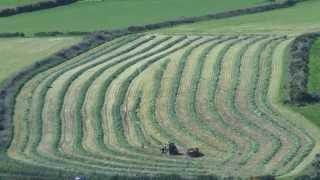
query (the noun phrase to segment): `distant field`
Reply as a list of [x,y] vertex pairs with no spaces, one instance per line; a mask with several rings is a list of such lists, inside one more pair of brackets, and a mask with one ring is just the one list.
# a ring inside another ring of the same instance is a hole
[[110,29],[123,28],[132,25],[140,25],[148,23],[153,23],[181,17],[197,16],[206,14],[247,7],[268,2],[265,0],[222,0],[201,0],[200,4],[198,0],[105,0],[103,1],[83,1],[66,6],[47,10],[18,15],[16,16],[4,18],[0,18],[0,32],[11,32],[16,31],[30,33],[45,31],[93,31]]
[[44,0],[0,0],[0,9],[6,7],[14,7],[18,5],[21,5],[28,4],[36,2],[42,1]]
[[20,39],[12,38],[8,39],[0,38],[0,65],[1,63],[0,70],[0,85],[3,80],[22,68],[42,59],[43,58],[50,55],[55,52],[59,50],[69,46],[79,41],[79,38],[73,38],[28,38]]
[[320,39],[318,39],[313,46],[310,52],[309,67],[309,75],[308,86],[308,90],[312,93],[319,93],[320,95],[320,73],[319,75],[320,69]]
[[183,25],[171,28],[160,30],[161,32],[174,33],[227,33],[225,32],[234,33],[295,33],[315,31],[320,31],[320,16],[319,12],[320,2],[319,0],[310,0],[298,4],[294,7],[255,14],[225,19],[219,20],[214,20],[197,23],[189,25]]

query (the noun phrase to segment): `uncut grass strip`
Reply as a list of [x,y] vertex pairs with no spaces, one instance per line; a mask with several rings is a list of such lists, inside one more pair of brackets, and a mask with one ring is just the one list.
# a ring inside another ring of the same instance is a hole
[[[71,146],[75,145],[73,149],[79,149],[83,150],[81,145],[83,133],[83,129],[81,113],[81,108],[83,104],[86,92],[93,81],[97,77],[106,70],[123,61],[129,58],[129,57],[133,57],[138,55],[148,50],[155,45],[164,42],[170,38],[166,37],[164,38],[160,38],[155,41],[150,41],[140,46],[135,46],[140,48],[138,49],[134,49],[125,56],[118,59],[119,56],[109,64],[108,62],[97,65],[86,71],[81,71],[81,73],[77,74],[77,79],[74,80],[79,83],[72,89],[68,89],[69,93],[64,96],[65,105],[61,108],[64,110],[68,110],[64,113],[70,117],[70,118],[62,116],[63,118],[64,122],[73,122],[70,120],[75,119],[75,127],[69,127],[61,126],[65,129],[73,129],[77,132],[70,132],[70,130],[66,130],[65,132],[69,133],[69,136],[76,135],[75,139],[75,143],[67,142],[67,146]],[[78,97],[75,104],[73,97]],[[61,141],[60,144],[63,145],[63,141]],[[69,119],[68,121],[64,120],[65,119]],[[78,93],[75,96],[74,93]],[[67,107],[68,103],[70,107]]]
[[[274,51],[272,63],[269,69],[270,74],[268,78],[268,83],[266,95],[265,100],[266,104],[269,109],[273,114],[281,117],[283,122],[287,123],[287,126],[291,127],[291,130],[295,129],[296,133],[300,133],[300,144],[296,144],[301,146],[299,147],[301,152],[300,155],[297,155],[296,158],[298,161],[302,161],[312,150],[315,144],[314,139],[306,131],[306,130],[302,128],[306,126],[304,125],[310,123],[293,112],[285,108],[281,105],[277,103],[277,100],[279,88],[279,79],[274,79],[276,74],[280,74],[279,77],[281,77],[281,70],[278,69],[283,66],[282,63],[282,58],[284,58],[284,54],[288,45],[292,41],[290,40],[283,44]],[[285,166],[294,158],[294,151],[291,151],[288,156],[287,159],[283,160],[280,166],[286,168]],[[294,165],[293,167],[289,168],[288,172],[289,171],[293,170],[298,163],[293,163]],[[279,175],[287,173],[287,172],[280,171]],[[300,121],[305,121],[306,123],[304,124]],[[279,172],[279,169],[276,170]]]
[[[268,130],[272,130],[273,126],[265,127],[266,123],[264,119],[260,119],[257,117],[252,116],[248,107],[250,106],[248,101],[249,99],[248,88],[253,87],[254,79],[251,78],[257,78],[257,74],[253,74],[255,71],[255,66],[260,55],[261,51],[263,51],[270,42],[275,41],[273,37],[267,39],[260,41],[249,47],[242,59],[241,64],[239,64],[239,69],[237,70],[239,74],[239,78],[236,85],[235,92],[233,98],[234,108],[238,116],[239,117],[244,119],[248,121],[247,124],[257,131],[260,135],[260,133],[266,137],[265,142],[261,143],[270,145],[260,149],[262,151],[257,152],[256,156],[252,157],[248,162],[248,166],[245,167],[251,170],[252,174],[254,168],[258,174],[255,175],[263,174],[261,166],[257,166],[257,164],[261,164],[262,160],[265,156],[265,152],[277,150],[279,146],[279,141],[274,134]],[[254,167],[251,166],[254,165]]]
[[[224,142],[216,138],[205,126],[200,126],[202,125],[197,118],[194,107],[196,87],[197,87],[198,81],[194,80],[197,78],[197,72],[201,71],[200,67],[204,57],[203,51],[208,51],[207,48],[211,48],[212,44],[216,45],[217,41],[211,41],[206,43],[199,46],[192,51],[187,59],[186,58],[185,65],[181,73],[181,78],[178,84],[178,91],[176,99],[176,110],[177,116],[182,125],[191,132],[193,132],[194,136],[198,136],[202,141],[204,143],[210,147],[210,149],[206,149],[200,148],[203,152],[209,156],[214,159],[223,157],[226,151],[224,148],[226,148]],[[207,150],[210,153],[206,153]]]

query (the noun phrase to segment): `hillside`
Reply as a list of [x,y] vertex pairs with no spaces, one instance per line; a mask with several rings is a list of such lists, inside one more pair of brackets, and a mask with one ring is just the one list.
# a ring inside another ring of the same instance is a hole
[[[206,36],[202,37],[192,36],[140,36],[124,38],[107,43],[94,50],[37,75],[26,83],[17,97],[14,120],[15,133],[8,154],[11,158],[32,164],[41,162],[43,166],[68,169],[75,165],[83,173],[88,174],[95,172],[100,174],[119,173],[130,176],[134,174],[150,174],[159,175],[178,174],[184,176],[189,176],[213,173],[220,176],[257,176],[267,174],[283,175],[293,170],[298,166],[306,166],[300,164],[318,142],[319,133],[316,129],[305,131],[304,127],[310,127],[307,121],[303,122],[300,116],[279,106],[276,99],[279,86],[279,76],[281,69],[281,61],[286,48],[292,40],[281,36]],[[175,141],[181,150],[191,147],[199,147],[205,157],[190,161],[182,156],[168,158],[159,154],[158,146],[169,141]]]
[[[238,16],[237,11],[229,13],[238,17],[227,18],[223,15],[214,20],[205,18],[198,22],[178,26],[174,23],[169,23],[170,28],[148,31],[153,28],[127,27],[213,13],[271,3],[271,1],[259,0],[233,1],[204,0],[200,3],[193,0],[123,0],[106,0],[96,1],[84,0],[66,6],[17,15],[0,19],[0,32],[22,32],[28,35],[41,32],[60,32],[110,30],[126,28],[122,31],[93,33],[89,36],[72,37],[67,34],[58,34],[54,37],[31,37],[0,38],[0,82],[12,77],[0,91],[0,142],[11,143],[0,150],[0,179],[73,179],[77,176],[90,179],[117,180],[157,179],[161,180],[210,179],[229,177],[253,178],[259,180],[264,178],[289,180],[305,174],[320,172],[316,163],[320,164],[320,141],[319,102],[295,104],[290,99],[290,83],[293,76],[289,65],[295,62],[299,78],[305,74],[308,93],[315,97],[320,97],[319,73],[320,65],[320,37],[310,48],[309,59],[301,56],[309,53],[308,46],[294,44],[304,33],[320,31],[319,12],[320,0],[301,1],[295,5],[281,6],[279,10],[277,4],[266,12],[247,9],[242,12],[256,14]],[[175,143],[178,152],[172,154],[169,143]],[[198,157],[192,157],[190,148],[198,149]],[[292,48],[296,47],[297,57],[292,56]],[[21,70],[33,64],[26,72]],[[294,57],[304,60],[294,62]]]

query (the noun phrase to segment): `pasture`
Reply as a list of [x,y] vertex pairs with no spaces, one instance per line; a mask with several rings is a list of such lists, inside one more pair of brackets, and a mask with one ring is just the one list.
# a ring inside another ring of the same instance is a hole
[[305,32],[312,32],[320,30],[319,14],[320,0],[310,0],[308,1],[304,1],[297,4],[293,7],[255,14],[223,19],[219,20],[214,20],[196,23],[189,25],[183,25],[161,30],[158,31],[168,33],[187,33],[191,34],[212,33],[229,33],[233,34],[240,33],[266,33],[297,34]]
[[43,0],[1,0],[0,3],[0,8],[7,7],[14,7],[18,5],[23,5],[32,3],[41,1]]
[[247,0],[243,1],[225,0],[201,0],[201,4],[196,0],[123,0],[105,0],[103,1],[82,1],[66,6],[35,12],[22,14],[10,17],[0,18],[0,32],[16,32],[16,31],[28,33],[58,31],[66,32],[71,31],[90,31],[109,30],[127,27],[131,25],[140,25],[159,22],[183,17],[198,16],[218,12],[258,5],[267,2],[264,0]]
[[0,84],[7,78],[13,75],[14,73],[31,64],[41,60],[46,57],[62,49],[70,46],[80,41],[80,38],[75,38],[69,37],[67,38],[27,38],[23,39],[19,38],[1,38],[0,43],[0,55],[1,53],[0,62],[1,63],[0,70]]

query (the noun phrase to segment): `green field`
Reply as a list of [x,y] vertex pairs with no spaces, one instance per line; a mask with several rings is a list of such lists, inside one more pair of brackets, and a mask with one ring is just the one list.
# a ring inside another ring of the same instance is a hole
[[318,39],[313,46],[310,52],[309,67],[309,72],[308,87],[308,91],[311,93],[320,93],[320,73],[319,75],[320,69],[320,39]]
[[103,1],[82,1],[70,5],[42,11],[17,15],[12,17],[0,18],[0,32],[16,32],[16,31],[29,33],[51,31],[89,31],[108,30],[127,27],[131,25],[141,25],[149,23],[153,23],[184,17],[204,15],[209,13],[222,12],[228,10],[241,8],[261,4],[267,2],[264,0],[247,0],[243,1],[227,0],[201,0],[201,4],[196,0],[114,0],[105,0]]
[[0,55],[1,53],[0,60],[1,65],[0,68],[0,85],[2,81],[21,69],[22,68],[41,60],[57,51],[70,46],[75,43],[80,41],[80,38],[75,38],[69,37],[67,38],[28,38],[24,39],[14,38],[7,38],[9,39],[1,38],[0,41]]
[[293,7],[261,13],[256,14],[230,18],[218,20],[214,20],[202,22],[197,23],[189,25],[183,25],[171,28],[160,30],[160,32],[171,33],[274,33],[295,34],[303,32],[311,32],[320,30],[319,12],[320,2],[319,0],[311,0],[302,2]]
[[[237,37],[231,36],[180,36],[147,35],[143,36],[131,36],[114,40],[71,60],[36,75],[25,84],[17,97],[13,122],[15,129],[12,143],[8,151],[8,156],[15,160],[29,164],[41,163],[44,167],[58,169],[67,169],[77,166],[73,171],[85,174],[96,173],[103,175],[121,174],[129,176],[138,175],[162,175],[177,174],[188,177],[200,175],[240,176],[244,177],[268,174],[281,175],[292,173],[308,164],[306,157],[313,154],[313,150],[320,138],[319,132],[308,121],[277,103],[278,89],[281,82],[278,77],[282,72],[282,57],[293,38],[288,39],[284,36],[263,36],[245,35]],[[172,140],[176,142],[181,152],[185,151],[187,147],[199,147],[205,156],[191,161],[184,156],[170,157],[160,154],[158,146]],[[309,128],[308,133],[303,128]]]
[[0,8],[9,7],[14,7],[18,5],[23,5],[32,3],[41,1],[43,0],[1,0],[0,3]]
[[[303,174],[320,151],[320,104],[312,104],[302,107],[291,106],[283,104],[286,94],[286,82],[288,78],[288,49],[297,37],[303,33],[320,30],[319,12],[320,0],[308,0],[289,8],[250,15],[202,22],[138,34],[133,34],[117,38],[107,42],[58,65],[48,67],[28,79],[19,90],[14,103],[12,142],[7,150],[0,152],[0,178],[19,179],[72,179],[76,175],[82,175],[96,179],[106,179],[113,176],[135,177],[140,176],[160,176],[164,179],[176,179],[167,177],[173,174],[189,178],[206,175],[246,177],[270,175],[286,180]],[[204,0],[200,3],[193,0],[120,0],[105,0],[103,1],[82,1],[67,6],[0,19],[0,32],[11,32],[20,31],[28,33],[43,31],[90,31],[119,28],[196,15],[201,15],[271,2],[263,0],[248,0],[244,1],[228,0]],[[80,40],[72,37],[50,38],[26,38],[0,39],[0,82],[22,68]],[[320,93],[320,38],[312,48],[310,53],[308,90],[313,93]],[[172,156],[160,153],[159,147],[168,142],[174,142],[182,155]],[[187,148],[198,147],[204,156],[197,158],[192,158],[187,155]]]

